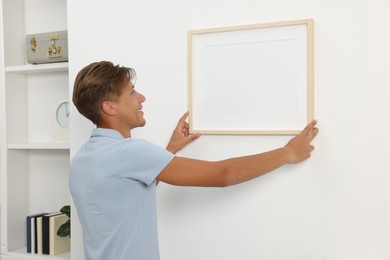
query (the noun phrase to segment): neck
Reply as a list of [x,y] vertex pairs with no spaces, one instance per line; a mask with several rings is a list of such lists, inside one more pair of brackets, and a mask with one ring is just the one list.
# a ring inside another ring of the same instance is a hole
[[105,123],[101,123],[96,125],[98,126],[96,127],[101,128],[112,129],[117,131],[125,138],[131,138],[131,129],[125,128],[127,127],[122,127],[116,126],[112,124]]

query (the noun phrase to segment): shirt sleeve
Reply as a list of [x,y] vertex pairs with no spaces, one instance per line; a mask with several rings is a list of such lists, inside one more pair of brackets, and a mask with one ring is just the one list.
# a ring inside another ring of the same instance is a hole
[[174,158],[174,154],[173,154],[159,146],[143,140],[137,139],[125,139],[122,144],[118,156],[118,174],[124,177],[134,179],[142,182],[149,186],[159,174],[169,163]]

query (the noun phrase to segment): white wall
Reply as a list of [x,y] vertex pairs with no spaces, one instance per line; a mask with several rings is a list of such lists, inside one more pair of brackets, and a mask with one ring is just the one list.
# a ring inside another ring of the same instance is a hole
[[[85,0],[68,0],[68,13],[70,48],[70,83],[80,69],[92,61],[105,60],[136,68],[138,76],[136,88],[148,97],[144,107],[147,126],[134,132],[134,137],[143,138],[165,146],[178,119],[187,109],[187,30],[194,29],[310,18],[315,19],[315,116],[319,120],[320,134],[314,142],[316,150],[310,160],[299,165],[287,166],[251,182],[225,189],[211,188],[183,188],[160,184],[158,190],[159,227],[161,259],[171,260],[300,259],[340,259],[345,260],[390,259],[390,167],[388,163],[390,95],[388,71],[390,67],[390,30],[390,2],[386,0],[362,1],[340,0],[277,0],[271,1],[259,0],[135,1],[119,0],[107,1]],[[290,137],[286,136],[204,136],[179,154],[183,156],[212,160],[264,151],[284,145]],[[72,154],[89,137],[92,126],[73,110],[71,122]],[[78,238],[72,235],[74,259],[81,259],[82,253]]]

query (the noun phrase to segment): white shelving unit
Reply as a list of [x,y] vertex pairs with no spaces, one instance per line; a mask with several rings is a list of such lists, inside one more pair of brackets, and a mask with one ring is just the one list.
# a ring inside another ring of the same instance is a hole
[[9,73],[28,74],[49,72],[53,72],[68,71],[68,62],[58,62],[60,63],[39,64],[30,64],[15,66],[7,66],[6,68],[6,72]]
[[7,260],[53,260],[51,259],[60,260],[69,260],[70,258],[70,252],[54,256],[42,255],[26,255],[25,252],[28,249],[24,248],[21,248],[12,252],[7,256]]
[[45,150],[45,149],[52,150],[56,149],[61,150],[69,150],[69,143],[27,143],[23,144],[8,144],[8,149],[11,150],[11,149],[15,150],[19,149],[32,150],[36,149]]
[[66,136],[58,139],[55,113],[58,105],[62,102],[69,100],[68,62],[35,65],[26,63],[25,50],[25,38],[26,34],[67,30],[67,19],[66,0],[1,0],[0,9],[0,155],[1,225],[1,260],[42,260],[51,259],[56,260],[70,259],[70,253],[54,256],[30,254],[26,253],[26,216],[34,213],[58,211],[63,205],[70,204],[70,194],[68,190],[69,152],[69,141]]

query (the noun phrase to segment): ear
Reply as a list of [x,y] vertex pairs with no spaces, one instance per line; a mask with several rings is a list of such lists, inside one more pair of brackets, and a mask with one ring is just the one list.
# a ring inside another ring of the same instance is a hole
[[101,105],[101,108],[103,113],[111,116],[116,115],[116,108],[115,103],[108,101],[103,101]]

